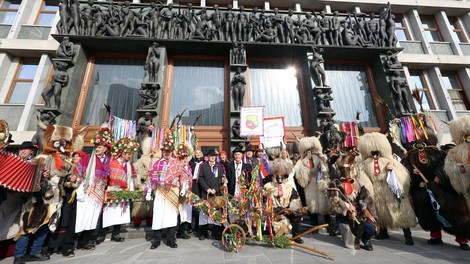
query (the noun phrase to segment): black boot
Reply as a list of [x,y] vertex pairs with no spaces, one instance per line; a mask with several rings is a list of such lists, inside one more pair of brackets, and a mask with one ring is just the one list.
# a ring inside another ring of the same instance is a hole
[[208,236],[208,226],[206,225],[200,225],[199,228],[199,240],[205,240]]
[[470,251],[470,246],[466,243],[459,243],[459,245],[461,249],[462,250],[466,251]]
[[372,245],[371,240],[368,240],[364,242],[364,249],[368,251],[373,251],[373,249]]
[[432,245],[438,245],[443,244],[443,243],[442,239],[438,238],[430,238],[427,242],[427,244]]
[[185,223],[180,224],[178,231],[176,235],[176,238],[185,239],[189,239],[192,238],[188,235],[187,230],[188,228],[186,227],[190,224],[185,222]]
[[308,213],[309,215],[310,220],[311,224],[311,225],[316,226],[318,225],[318,214]]
[[408,245],[414,245],[414,243],[411,233],[411,231],[408,227],[407,229],[403,229],[404,234],[405,238],[405,244]]
[[390,237],[386,228],[381,228],[379,231],[379,233],[375,235],[375,238],[380,240],[383,239],[389,239]]

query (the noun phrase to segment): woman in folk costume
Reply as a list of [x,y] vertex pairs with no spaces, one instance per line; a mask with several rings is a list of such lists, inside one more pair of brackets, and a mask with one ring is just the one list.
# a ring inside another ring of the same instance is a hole
[[78,163],[74,169],[74,174],[80,179],[81,183],[77,189],[77,215],[75,229],[75,233],[81,233],[78,240],[77,249],[91,250],[94,249],[94,243],[96,239],[93,231],[97,228],[97,224],[100,217],[102,207],[105,200],[105,192],[107,183],[109,176],[109,169],[110,159],[107,155],[111,149],[113,142],[112,132],[107,128],[100,128],[96,133],[94,138],[90,142],[95,145],[92,154],[87,155]]
[[[109,181],[107,189],[107,192],[130,191],[134,191],[134,182],[136,178],[136,173],[131,161],[134,152],[136,152],[139,148],[139,143],[133,139],[125,137],[118,140],[113,144],[111,153],[113,157],[110,163],[110,172]],[[130,205],[129,201],[120,201],[116,203],[111,201],[112,202],[104,204],[103,213],[103,228],[110,226],[113,226],[111,241],[119,242],[123,242],[124,238],[119,235],[122,224],[130,223]]]
[[322,153],[322,147],[318,138],[314,137],[306,137],[299,140],[299,149],[301,157],[296,163],[294,169],[295,173],[295,177],[299,184],[304,190],[307,208],[313,225],[318,225],[318,214],[324,215],[325,223],[330,223],[330,203],[327,196],[325,194],[328,186],[329,178],[326,167],[325,162],[326,157]]
[[152,190],[155,190],[154,199],[152,229],[154,232],[154,241],[151,246],[151,250],[160,246],[161,241],[162,229],[167,229],[167,245],[172,248],[177,248],[176,239],[175,234],[176,236],[179,208],[179,196],[181,189],[181,177],[184,173],[184,169],[178,161],[172,157],[174,149],[174,140],[171,131],[167,131],[162,146],[163,158],[155,163],[150,174],[152,186]]
[[[467,115],[454,120],[449,123],[449,129],[452,139],[456,146],[449,150],[445,159],[444,172],[448,176],[450,183],[455,191],[460,195],[462,195],[466,201],[468,212],[470,209],[470,116]],[[468,245],[464,246],[468,243],[469,236],[464,234],[464,237],[458,238],[456,240],[460,245],[462,249],[467,250]],[[467,225],[465,230],[467,234],[469,233],[470,225]]]
[[181,143],[177,148],[177,157],[183,169],[181,176],[181,182],[182,184],[180,192],[179,217],[179,225],[176,237],[184,239],[189,239],[188,230],[189,232],[192,220],[192,206],[188,202],[187,195],[187,191],[191,191],[192,185],[192,173],[191,168],[189,165],[189,149],[185,143]]
[[381,228],[378,238],[388,238],[388,234],[386,228],[402,228],[405,236],[405,242],[408,246],[414,244],[411,234],[410,228],[416,226],[416,217],[411,205],[409,196],[410,184],[410,179],[408,170],[399,162],[393,158],[392,149],[390,144],[385,135],[375,132],[363,135],[359,138],[358,149],[362,157],[362,161],[359,165],[371,182],[372,186],[367,188],[375,204],[377,222]]
[[146,226],[151,226],[152,222],[152,212],[153,208],[148,204],[153,202],[151,195],[152,190],[150,184],[149,173],[153,167],[154,163],[161,158],[161,151],[159,150],[155,151],[151,145],[151,137],[147,137],[142,140],[141,147],[142,154],[138,160],[133,164],[137,175],[136,176],[135,184],[134,186],[136,190],[142,190],[145,200],[141,201],[134,201],[133,203],[131,217],[134,218],[134,225],[137,229],[142,223],[142,219],[145,219]]

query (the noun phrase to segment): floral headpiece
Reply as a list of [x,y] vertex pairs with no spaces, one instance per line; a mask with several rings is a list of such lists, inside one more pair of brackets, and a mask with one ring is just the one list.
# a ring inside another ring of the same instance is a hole
[[132,153],[138,151],[140,145],[135,139],[124,137],[125,138],[121,138],[114,143],[112,147],[111,154],[116,157],[119,156],[124,153]]
[[166,131],[165,134],[164,140],[162,144],[161,150],[164,151],[164,150],[171,151],[173,152],[175,148],[174,143],[175,143],[173,135],[171,131]]
[[114,139],[112,133],[110,129],[106,127],[102,128],[100,128],[96,133],[94,138],[90,140],[90,143],[95,145],[95,147],[102,145],[105,146],[110,149],[112,147]]
[[177,148],[176,152],[176,156],[179,158],[185,157],[189,156],[189,150],[188,146],[184,143],[180,143]]

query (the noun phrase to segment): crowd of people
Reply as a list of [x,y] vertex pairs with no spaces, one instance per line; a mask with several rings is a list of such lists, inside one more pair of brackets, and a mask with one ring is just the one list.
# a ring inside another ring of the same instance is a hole
[[[245,148],[236,148],[232,151],[230,160],[226,151],[211,149],[204,153],[199,149],[194,150],[185,142],[176,145],[171,133],[167,133],[159,149],[150,148],[148,138],[140,142],[130,138],[114,139],[109,128],[99,128],[91,142],[94,146],[89,155],[79,148],[70,153],[71,160],[67,159],[61,139],[50,137],[51,142],[45,142],[43,153],[38,153],[37,147],[30,142],[24,142],[19,146],[18,157],[25,162],[35,162],[45,153],[54,153],[38,174],[44,182],[50,182],[58,174],[63,173],[65,177],[56,183],[56,189],[41,183],[41,192],[19,192],[0,186],[0,221],[5,224],[0,230],[2,247],[14,245],[14,263],[18,264],[32,261],[47,261],[52,253],[58,253],[67,258],[74,257],[74,250],[92,250],[105,240],[107,230],[111,231],[111,242],[122,242],[126,239],[121,236],[121,226],[132,222],[137,228],[146,216],[146,224],[154,231],[150,249],[156,249],[163,241],[169,248],[178,248],[177,240],[189,239],[193,233],[201,241],[211,237],[220,241],[224,226],[206,212],[196,209],[187,199],[189,192],[203,199],[222,195],[225,189],[230,197],[237,197],[241,192],[240,178],[252,175],[254,170],[258,170],[263,186],[274,189],[266,193],[274,198],[274,207],[291,210],[285,216],[290,220],[292,237],[300,235],[300,221],[304,212],[308,211],[312,225],[319,225],[318,216],[323,214],[331,235],[341,235],[346,245],[373,251],[371,237],[388,238],[387,228],[403,228],[406,245],[413,245],[410,228],[415,226],[418,220],[424,229],[431,231],[430,245],[442,244],[441,226],[445,231],[455,235],[461,249],[469,251],[466,220],[458,227],[443,209],[440,216],[436,209],[421,214],[423,206],[416,204],[419,198],[418,188],[434,191],[434,196],[425,197],[424,203],[432,202],[433,198],[444,206],[448,206],[440,193],[450,192],[438,187],[446,179],[441,176],[433,176],[434,186],[421,175],[429,173],[419,166],[429,163],[430,156],[419,152],[420,165],[408,170],[410,158],[400,164],[392,154],[391,147],[383,133],[371,133],[361,136],[363,143],[347,155],[330,150],[323,151],[319,138],[309,137],[299,140],[299,152],[291,157],[286,149],[280,150],[276,157],[268,156],[265,149],[254,149],[249,145]],[[138,191],[140,196],[136,201],[109,198],[118,193]],[[457,213],[464,216],[469,211],[463,196],[457,196],[453,202],[463,201],[462,206],[457,209]],[[437,218],[432,227],[423,227],[422,218]],[[450,230],[441,218],[447,218],[455,228]],[[144,214],[133,213],[147,207],[148,202],[152,210],[143,209]],[[302,245],[302,237],[296,237],[295,242]],[[7,145],[3,145],[0,153],[5,154]],[[62,151],[50,152],[50,146]],[[444,145],[443,149],[447,150],[453,145]],[[51,197],[57,197],[56,201],[51,203]],[[300,206],[295,205],[294,201],[302,202]],[[348,177],[352,172],[356,173],[353,178]],[[51,214],[51,206],[56,209]],[[335,168],[339,174],[334,176]]]

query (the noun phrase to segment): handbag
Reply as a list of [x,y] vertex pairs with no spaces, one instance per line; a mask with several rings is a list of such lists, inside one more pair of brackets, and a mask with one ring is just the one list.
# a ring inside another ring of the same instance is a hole
[[224,206],[225,202],[223,196],[215,196],[209,197],[209,193],[207,193],[207,201],[209,202],[210,206],[216,209],[220,209]]

